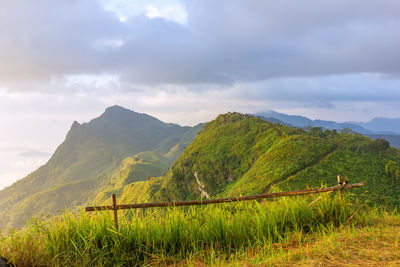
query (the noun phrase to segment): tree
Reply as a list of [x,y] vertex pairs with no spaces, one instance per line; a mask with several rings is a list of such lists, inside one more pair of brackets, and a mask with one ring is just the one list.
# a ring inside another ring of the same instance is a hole
[[350,128],[346,128],[346,127],[342,129],[341,132],[344,133],[352,133],[352,129]]
[[331,135],[336,135],[337,133],[336,129],[331,129],[333,130],[327,129],[324,131],[324,133],[326,136]]
[[322,128],[323,127],[311,127],[310,131],[311,133],[311,135],[321,137],[326,137],[326,134],[323,133]]
[[391,160],[389,160],[387,164],[385,166],[385,173],[394,180],[399,181],[400,179],[400,170],[399,166],[395,161]]
[[390,146],[388,141],[384,139],[378,138],[377,139],[371,142],[370,146],[371,150],[379,153],[379,155],[382,155],[382,152],[388,149]]

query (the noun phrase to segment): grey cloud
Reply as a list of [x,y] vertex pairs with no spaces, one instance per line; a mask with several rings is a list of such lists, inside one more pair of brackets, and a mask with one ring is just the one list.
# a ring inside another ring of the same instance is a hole
[[[97,2],[88,0],[74,1],[61,0],[19,1],[6,0],[0,3],[0,85],[13,88],[23,82],[50,81],[66,75],[106,73],[119,76],[122,82],[147,85],[164,84],[230,84],[259,81],[277,77],[310,76],[370,72],[397,75],[400,71],[399,52],[400,4],[397,0],[374,1],[325,1],[309,0],[300,2],[294,1],[187,1],[188,26],[161,19],[149,19],[143,16],[132,17],[122,24],[114,13],[105,11]],[[124,45],[114,49],[98,49],[95,44],[102,40],[122,40]]]
[[244,99],[256,101],[262,99],[279,102],[283,102],[287,101],[307,104],[308,106],[323,107],[334,107],[334,102],[372,102],[379,103],[400,102],[400,92],[398,89],[399,80],[393,79],[376,79],[375,75],[362,74],[364,75],[345,75],[321,77],[311,77],[275,78],[264,81],[251,83],[237,83],[231,93],[238,99]]

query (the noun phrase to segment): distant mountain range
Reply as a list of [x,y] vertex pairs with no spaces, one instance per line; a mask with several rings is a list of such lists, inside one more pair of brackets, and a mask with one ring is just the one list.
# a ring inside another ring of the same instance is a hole
[[369,130],[377,132],[383,132],[400,134],[400,118],[373,118],[371,121],[367,122],[348,122],[355,125],[358,125]]
[[375,118],[368,122],[350,122],[338,123],[333,121],[321,120],[313,120],[303,116],[297,115],[290,115],[273,111],[265,111],[254,114],[257,116],[261,116],[267,119],[270,118],[279,120],[284,123],[292,126],[304,128],[309,126],[314,127],[322,127],[328,129],[336,129],[340,130],[346,128],[352,129],[353,131],[364,134],[379,134],[400,135],[400,118],[395,119],[387,118]]
[[319,120],[312,120],[306,117],[297,115],[290,115],[273,111],[266,111],[253,114],[273,123],[274,122],[279,121],[285,125],[303,128],[312,127],[321,127],[325,129],[335,129],[337,130],[350,129],[355,132],[360,133],[373,139],[383,138],[389,141],[392,146],[400,148],[400,118],[395,119],[387,118],[375,118],[370,121],[365,123],[361,122],[350,122],[338,123],[333,121]]

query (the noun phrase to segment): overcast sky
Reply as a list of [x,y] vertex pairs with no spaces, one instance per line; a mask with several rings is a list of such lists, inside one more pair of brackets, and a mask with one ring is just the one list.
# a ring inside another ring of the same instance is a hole
[[317,0],[245,1],[199,1],[63,0],[1,0],[0,8],[0,188],[25,175],[47,160],[49,154],[22,153],[29,151],[52,152],[61,143],[73,121],[85,122],[101,114],[107,106],[118,104],[135,111],[148,113],[165,121],[191,125],[213,119],[217,114],[229,111],[256,112],[270,109],[292,114],[298,114],[320,119],[366,121],[378,116],[400,117],[400,0],[346,0],[324,1]]

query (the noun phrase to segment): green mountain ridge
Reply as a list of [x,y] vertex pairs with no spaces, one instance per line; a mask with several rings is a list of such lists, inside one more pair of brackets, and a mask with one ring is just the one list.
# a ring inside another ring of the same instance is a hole
[[109,108],[99,117],[87,123],[81,124],[74,122],[64,142],[59,146],[49,162],[36,171],[0,192],[0,204],[4,207],[0,213],[0,227],[21,226],[31,217],[42,214],[49,215],[60,213],[66,208],[73,209],[90,204],[109,204],[111,194],[117,194],[119,203],[134,203],[226,197],[301,189],[336,184],[336,175],[340,174],[351,178],[352,182],[366,182],[366,187],[353,191],[358,194],[364,192],[364,201],[396,206],[400,205],[400,150],[391,147],[381,139],[373,140],[357,134],[336,133],[336,131],[313,128],[309,131],[269,122],[253,116],[236,113],[223,114],[207,124],[188,127],[164,123],[150,116],[133,112],[117,106]]
[[110,179],[118,169],[129,161],[129,157],[136,160],[125,182],[121,182],[121,186],[134,181],[144,180],[151,176],[159,176],[167,172],[169,167],[195,136],[202,125],[191,127],[183,127],[176,124],[166,123],[148,115],[134,112],[118,106],[114,106],[106,109],[103,114],[87,123],[80,124],[74,121],[69,131],[64,142],[58,147],[49,161],[34,172],[10,186],[0,191],[0,204],[3,208],[0,212],[0,228],[15,226],[22,226],[32,216],[52,214],[56,214],[67,208],[71,209],[92,201],[101,192],[112,189],[114,181]]
[[400,181],[386,170],[390,161],[399,169],[400,165],[400,150],[390,147],[385,142],[375,141],[361,135],[340,133],[328,130],[324,131],[317,128],[310,131],[274,124],[252,116],[235,113],[222,114],[204,126],[192,143],[186,148],[165,176],[132,183],[125,186],[119,198],[125,203],[134,203],[154,201],[188,200],[204,198],[229,197],[278,191],[297,190],[324,185],[332,186],[336,184],[336,175],[348,176],[352,182],[365,182],[365,187],[354,191],[358,194],[365,192],[363,201],[398,206],[400,202]]

